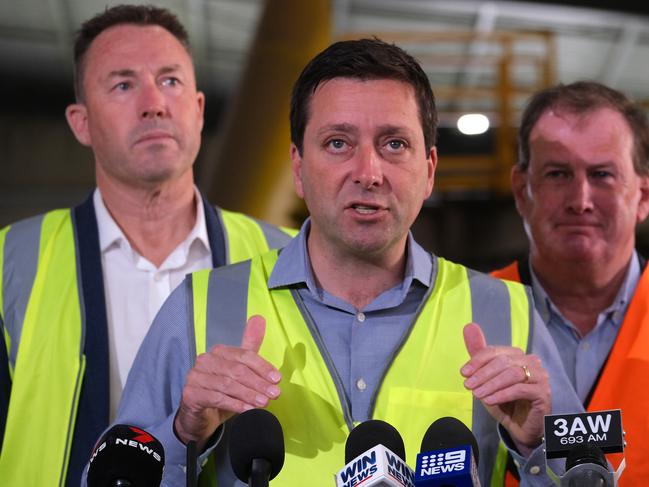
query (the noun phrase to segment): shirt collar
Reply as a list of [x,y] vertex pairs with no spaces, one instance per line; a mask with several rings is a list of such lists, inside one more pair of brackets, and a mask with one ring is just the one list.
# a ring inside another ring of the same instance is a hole
[[[109,212],[104,203],[99,188],[96,188],[93,195],[93,201],[98,227],[100,250],[103,254],[115,247],[120,247],[125,251],[139,256],[136,251],[132,248],[128,240]],[[179,250],[179,252],[185,262],[190,251],[195,242],[202,247],[201,251],[211,252],[205,219],[205,214],[202,197],[198,189],[194,186],[196,209],[196,220],[192,229],[186,238],[172,254]],[[161,267],[167,267],[166,260]]]
[[[601,312],[598,317],[597,324],[603,322],[606,317],[610,317],[613,324],[617,327],[621,326],[627,308],[634,294],[641,275],[641,271],[638,254],[634,249],[625,278],[616,296],[611,305]],[[533,297],[540,315],[544,322],[548,323],[551,317],[556,316],[564,323],[569,324],[569,322],[552,302],[543,287],[540,283],[531,265],[529,263],[532,285]]]
[[[279,254],[277,262],[268,280],[268,288],[274,288],[302,284],[307,286],[311,293],[321,297],[321,292],[316,286],[309,259],[306,240],[310,227],[311,221],[309,217],[304,223],[298,235],[287,244]],[[433,265],[430,253],[426,252],[414,239],[409,231],[407,239],[407,254],[406,269],[402,287],[409,288],[414,278],[428,288],[432,285],[433,271]]]

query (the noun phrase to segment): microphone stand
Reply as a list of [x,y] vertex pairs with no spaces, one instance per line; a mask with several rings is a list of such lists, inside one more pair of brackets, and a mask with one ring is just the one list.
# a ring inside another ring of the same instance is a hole
[[271,466],[269,461],[263,458],[253,458],[252,463],[248,485],[250,487],[269,487],[269,479]]

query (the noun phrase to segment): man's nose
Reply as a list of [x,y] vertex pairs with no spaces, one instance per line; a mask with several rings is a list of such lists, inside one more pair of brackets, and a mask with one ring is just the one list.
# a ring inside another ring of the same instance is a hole
[[361,185],[365,189],[370,189],[381,185],[383,182],[382,159],[373,146],[364,148],[358,151],[354,166],[353,175],[354,182]]
[[568,209],[577,214],[581,214],[592,210],[593,208],[592,190],[591,183],[587,176],[588,175],[575,175],[572,181],[568,188]]
[[140,101],[140,114],[142,118],[161,118],[166,116],[166,100],[159,86],[154,83],[148,83],[143,86],[142,89]]

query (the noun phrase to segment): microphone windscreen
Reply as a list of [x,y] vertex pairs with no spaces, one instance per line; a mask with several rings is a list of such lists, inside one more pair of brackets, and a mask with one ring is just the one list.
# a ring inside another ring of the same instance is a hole
[[161,482],[164,464],[164,451],[161,443],[155,438],[144,430],[133,426],[119,424],[110,428],[98,441],[91,456],[87,480],[88,487],[113,487],[117,480],[129,481],[131,485],[151,487],[159,486]]
[[347,439],[345,447],[345,463],[349,463],[356,457],[378,445],[382,445],[390,450],[405,462],[406,458],[404,443],[402,438],[398,431],[393,426],[386,422],[381,420],[368,420],[357,425],[350,433]]
[[579,444],[570,450],[566,459],[566,472],[577,465],[586,464],[596,464],[608,470],[608,464],[602,450],[598,446],[588,443]]
[[477,441],[475,437],[468,427],[458,419],[451,417],[442,417],[431,424],[427,430],[422,440],[420,451],[426,452],[459,447],[459,446],[470,445],[477,465],[479,461],[479,451]]
[[229,442],[229,452],[232,469],[239,480],[247,484],[249,479],[253,459],[266,459],[270,464],[270,475],[269,480],[274,478],[281,471],[284,461],[285,451],[282,427],[278,419],[269,411],[262,409],[253,409],[242,413],[235,417],[231,423]]

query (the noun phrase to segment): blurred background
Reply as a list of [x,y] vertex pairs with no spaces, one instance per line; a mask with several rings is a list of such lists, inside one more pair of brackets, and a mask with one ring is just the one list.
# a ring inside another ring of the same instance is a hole
[[[414,226],[416,237],[429,251],[482,270],[490,269],[526,252],[526,239],[509,191],[509,171],[516,158],[516,132],[521,109],[532,92],[554,83],[587,79],[600,81],[626,93],[649,109],[649,4],[639,1],[562,1],[328,0],[172,0],[150,2],[174,11],[190,32],[199,86],[208,96],[202,148],[195,169],[197,184],[215,204],[284,225],[299,225],[307,213],[293,192],[290,176],[288,107],[291,85],[307,61],[335,39],[375,36],[399,44],[420,60],[430,79],[440,112],[439,159],[435,188]],[[75,205],[84,199],[94,185],[92,152],[77,143],[63,118],[66,105],[74,101],[72,86],[72,43],[76,29],[85,20],[115,2],[103,0],[0,0],[0,226],[48,209]],[[465,114],[483,114],[489,126],[462,130],[484,132],[467,136],[458,129],[458,119]],[[646,223],[639,228],[638,246],[646,255],[649,250],[649,227]]]

